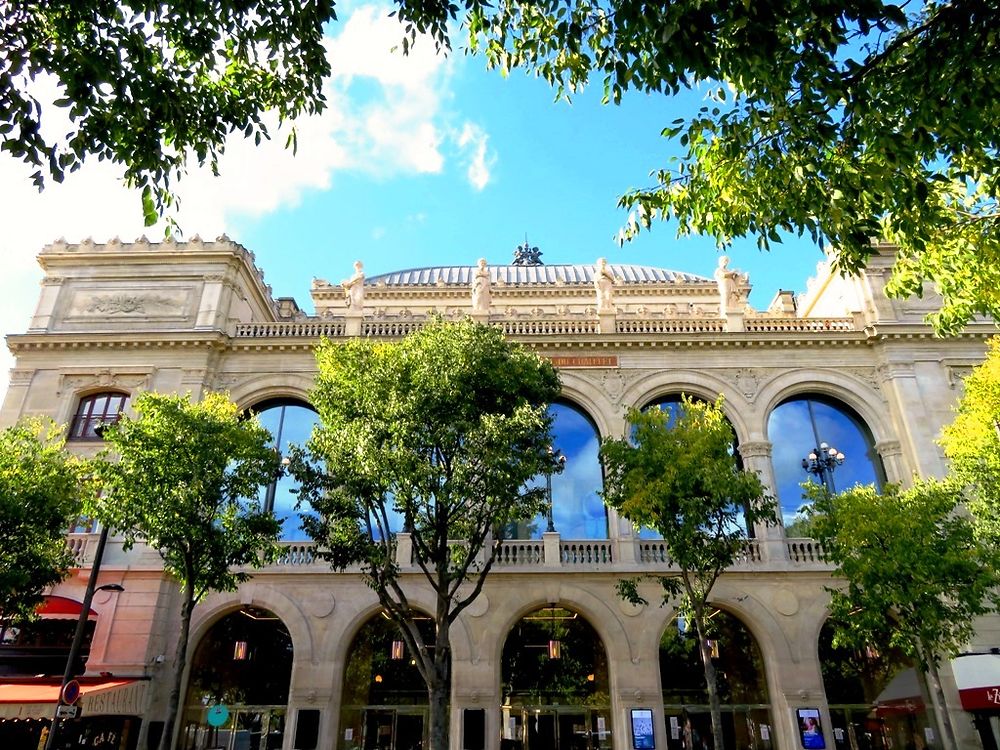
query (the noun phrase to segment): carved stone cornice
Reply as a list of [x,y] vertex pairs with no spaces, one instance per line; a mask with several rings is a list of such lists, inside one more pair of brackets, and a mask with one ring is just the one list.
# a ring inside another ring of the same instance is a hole
[[61,373],[57,393],[57,397],[67,393],[73,393],[95,389],[115,389],[127,391],[131,393],[149,389],[153,371],[151,367],[138,371],[134,369],[127,369],[120,371],[107,368],[92,371],[78,370]]
[[882,382],[899,378],[912,378],[916,376],[914,363],[910,362],[890,362],[878,365],[876,369],[878,380]]
[[749,441],[739,444],[738,449],[740,454],[744,459],[757,458],[768,458],[772,456],[773,444],[769,441]]
[[10,376],[9,385],[12,387],[29,385],[34,375],[35,370],[23,369],[12,369],[10,372]]
[[899,440],[882,440],[875,445],[875,449],[882,458],[885,459],[902,455],[902,447]]

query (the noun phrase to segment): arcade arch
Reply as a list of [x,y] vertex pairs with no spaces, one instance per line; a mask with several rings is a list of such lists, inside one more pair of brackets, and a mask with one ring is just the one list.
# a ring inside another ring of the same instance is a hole
[[922,747],[925,740],[925,729],[930,726],[924,685],[910,659],[897,649],[883,645],[857,650],[833,644],[834,626],[828,619],[821,629],[818,640],[818,655],[831,719],[835,745],[853,750],[887,750],[891,748]]
[[601,637],[585,617],[574,609],[556,603],[552,603],[524,614],[508,631],[501,655],[501,750],[604,750],[612,747],[612,720],[608,655]]
[[[426,685],[395,624],[382,612],[378,611],[370,617],[354,635],[347,657],[343,679],[338,747],[342,750],[416,750],[427,745],[428,694]],[[416,621],[426,644],[434,644],[434,627],[430,616],[424,616]]]
[[199,641],[192,657],[184,706],[180,747],[184,750],[202,750],[209,748],[268,750],[282,746],[294,652],[290,633],[280,618],[272,610],[251,606],[245,606],[223,616],[210,626]]
[[[716,608],[709,619],[707,636],[712,644],[722,716],[725,747],[772,748],[774,728],[763,655],[755,637],[741,619],[726,610]],[[659,643],[659,668],[668,750],[711,747],[711,717],[704,671],[693,626],[681,617],[673,617],[664,630]]]

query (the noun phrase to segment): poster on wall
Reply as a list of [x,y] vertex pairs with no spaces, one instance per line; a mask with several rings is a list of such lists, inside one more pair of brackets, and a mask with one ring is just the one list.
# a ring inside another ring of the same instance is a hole
[[798,708],[796,712],[802,747],[808,750],[815,749],[822,750],[826,748],[822,727],[819,709],[813,708]]
[[653,730],[653,713],[651,709],[631,709],[632,747],[636,750],[655,750],[655,742]]

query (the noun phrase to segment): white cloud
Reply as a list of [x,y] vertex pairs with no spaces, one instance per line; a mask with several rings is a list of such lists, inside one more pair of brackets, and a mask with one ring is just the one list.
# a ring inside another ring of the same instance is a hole
[[488,136],[482,128],[474,123],[466,122],[456,142],[467,161],[467,178],[471,185],[478,191],[482,191],[490,181],[492,168],[496,161],[496,154],[487,152]]
[[[467,122],[459,135],[449,121],[454,115],[447,109],[452,61],[436,54],[430,40],[419,40],[407,56],[392,48],[402,40],[401,26],[389,15],[390,7],[367,4],[358,6],[326,41],[334,73],[326,85],[327,107],[322,114],[297,121],[298,156],[284,148],[287,129],[257,147],[239,135],[232,137],[220,162],[221,177],[213,177],[208,169],[194,169],[176,185],[182,203],[176,217],[187,234],[211,237],[230,231],[235,217],[265,215],[282,207],[294,207],[307,191],[328,189],[338,170],[362,171],[382,179],[413,173],[441,173],[445,165],[444,144],[453,142],[468,164],[468,179],[479,190],[488,181],[490,160],[486,151],[486,135],[480,127]],[[4,271],[0,285],[0,333],[25,331],[37,299],[40,273],[33,258],[45,244],[63,236],[71,242],[91,237],[100,242],[117,235],[128,241],[144,233],[154,240],[162,235],[162,228],[143,228],[138,195],[122,186],[119,169],[95,160],[40,194],[30,185],[28,169],[5,154],[0,157],[0,209],[5,217],[0,243]],[[0,355],[0,401],[4,396],[7,379],[4,372],[14,363],[4,347]]]

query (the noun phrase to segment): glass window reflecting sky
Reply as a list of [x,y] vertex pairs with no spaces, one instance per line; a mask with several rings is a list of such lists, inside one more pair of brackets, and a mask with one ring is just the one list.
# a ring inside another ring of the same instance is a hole
[[[599,458],[599,435],[595,425],[582,411],[564,401],[550,405],[549,412],[553,419],[553,447],[567,458],[563,472],[552,476],[553,516],[555,528],[564,539],[606,539],[608,535],[607,512],[599,493],[603,488],[603,476]],[[509,532],[515,539],[540,539],[547,526],[547,518],[542,514],[529,521],[517,524],[517,528]],[[536,486],[545,486],[544,476],[534,479]]]
[[874,483],[881,487],[883,480],[880,461],[875,451],[870,432],[857,415],[848,407],[825,397],[803,396],[782,403],[771,413],[768,423],[768,437],[772,444],[772,460],[776,485],[775,490],[780,502],[782,516],[786,525],[792,521],[803,503],[801,483],[808,479],[819,481],[802,468],[802,460],[823,441],[846,455],[843,464],[836,467],[833,473],[834,490],[842,490],[858,484]]
[[[281,455],[287,457],[290,444],[304,445],[310,437],[313,426],[318,420],[318,414],[308,405],[303,402],[288,400],[266,402],[253,410],[257,415],[262,425],[270,432]],[[309,512],[307,507],[297,510],[298,495],[292,492],[299,486],[291,475],[285,474],[277,479],[274,492],[273,511],[282,523],[281,540],[286,541],[303,541],[309,539],[301,525],[300,512]],[[259,497],[263,503],[267,496],[268,488],[263,486]]]

